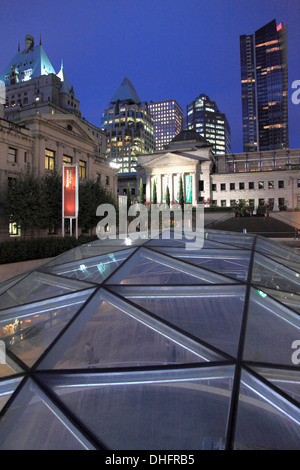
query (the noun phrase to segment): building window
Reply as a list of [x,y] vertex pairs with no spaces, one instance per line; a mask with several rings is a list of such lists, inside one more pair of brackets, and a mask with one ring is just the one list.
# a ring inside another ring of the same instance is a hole
[[280,198],[279,197],[278,202],[279,207],[281,207],[285,206],[285,198]]
[[300,179],[298,179],[297,182],[297,187],[300,188]]
[[230,183],[230,190],[235,190],[235,183]]
[[63,163],[66,164],[72,164],[73,160],[73,158],[69,156],[65,155],[63,155]]
[[12,236],[19,236],[21,235],[21,231],[20,228],[17,223],[10,223],[9,226],[9,235]]
[[216,191],[217,189],[217,185],[216,184],[212,184],[212,191]]
[[47,149],[45,151],[45,169],[52,170],[56,169],[55,168],[55,152]]
[[249,190],[252,189],[254,189],[254,182],[249,182]]
[[283,180],[279,180],[278,183],[278,188],[283,189],[284,187],[284,181]]
[[264,189],[264,182],[263,181],[259,181],[258,184],[258,189]]
[[234,199],[235,200],[230,200],[230,207],[235,207],[236,203],[236,200]]
[[268,189],[274,189],[274,181],[269,181],[268,184]]
[[249,206],[253,208],[255,207],[255,200],[253,199],[249,199]]
[[203,180],[199,180],[199,191],[204,191],[204,181]]
[[13,148],[9,147],[8,152],[8,162],[12,163],[16,163],[17,159],[17,150]]
[[221,200],[221,207],[226,207],[226,200]]
[[85,179],[87,175],[86,168],[87,170],[87,163],[85,161],[79,160],[79,178]]
[[259,199],[258,202],[259,206],[263,206],[265,204],[265,200],[263,199]]
[[245,183],[244,182],[240,182],[239,184],[239,188],[240,190],[244,190],[245,188]]
[[226,184],[225,183],[221,183],[220,186],[221,191],[225,191],[226,189]]
[[108,187],[110,184],[110,177],[108,176],[107,175],[105,179],[105,183]]

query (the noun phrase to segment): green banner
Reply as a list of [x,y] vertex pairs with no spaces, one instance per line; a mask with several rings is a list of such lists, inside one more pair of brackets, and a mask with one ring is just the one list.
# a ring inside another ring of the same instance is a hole
[[185,175],[185,202],[188,203],[192,203],[192,175]]

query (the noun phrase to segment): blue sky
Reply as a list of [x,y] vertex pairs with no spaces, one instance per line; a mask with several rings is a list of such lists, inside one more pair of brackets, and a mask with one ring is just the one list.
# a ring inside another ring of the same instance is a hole
[[0,66],[1,72],[17,51],[19,41],[23,50],[25,34],[32,34],[38,43],[41,34],[43,47],[57,73],[63,58],[65,71],[79,99],[83,117],[100,126],[102,113],[125,76],[131,80],[142,101],[166,99],[176,99],[183,109],[201,93],[207,94],[227,116],[232,132],[232,152],[242,152],[241,99],[240,74],[239,35],[250,34],[273,19],[288,25],[289,103],[290,148],[300,148],[300,106],[292,103],[292,82],[300,79],[300,0],[120,0],[14,0],[1,0],[0,36],[1,44]]

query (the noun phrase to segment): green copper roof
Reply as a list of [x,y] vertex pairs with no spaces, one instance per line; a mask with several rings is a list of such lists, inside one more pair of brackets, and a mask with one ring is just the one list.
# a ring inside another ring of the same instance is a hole
[[110,103],[115,103],[118,101],[122,102],[127,101],[137,104],[138,104],[142,103],[135,89],[130,80],[126,77],[125,77],[118,89],[111,100]]
[[9,63],[0,76],[0,80],[4,81],[8,86],[9,82],[9,76],[11,72],[12,67],[14,66],[18,75],[18,81],[20,82],[32,79],[33,78],[40,77],[41,75],[56,74],[54,69],[44,50],[43,46],[40,44],[32,47],[28,50],[18,51],[18,52]]

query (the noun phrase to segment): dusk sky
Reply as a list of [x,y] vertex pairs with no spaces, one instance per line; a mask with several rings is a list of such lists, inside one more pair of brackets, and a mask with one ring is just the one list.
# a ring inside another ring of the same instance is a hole
[[220,111],[225,113],[231,127],[232,152],[242,152],[242,131],[239,36],[243,34],[251,34],[273,19],[288,26],[289,114],[290,148],[300,148],[300,106],[292,103],[292,83],[300,78],[300,0],[54,0],[0,0],[0,39],[2,45],[0,59],[0,73],[17,52],[19,40],[22,51],[25,46],[25,34],[32,34],[37,45],[41,34],[43,46],[53,66],[58,74],[62,58],[66,74],[72,84],[79,100],[83,117],[100,127],[102,113],[126,75],[131,80],[142,101],[176,99],[185,112],[187,105],[203,92],[217,103]]

